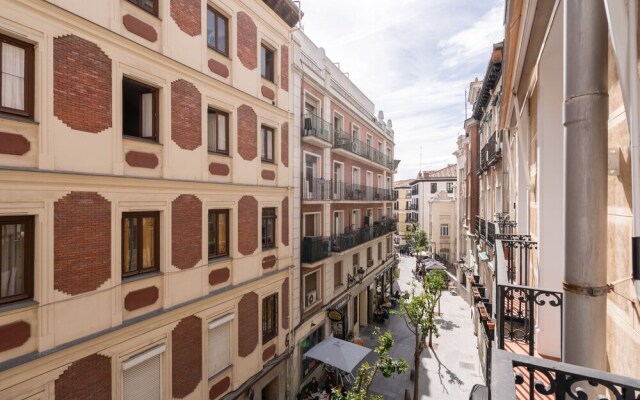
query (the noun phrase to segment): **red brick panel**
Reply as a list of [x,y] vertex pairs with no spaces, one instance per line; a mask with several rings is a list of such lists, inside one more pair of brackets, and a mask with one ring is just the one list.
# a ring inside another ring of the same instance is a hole
[[182,31],[188,35],[193,37],[201,34],[201,29],[200,14],[201,9],[200,0],[171,0],[170,5],[170,13],[171,17],[176,23],[180,29]]
[[288,246],[289,244],[289,202],[288,197],[285,197],[281,204],[281,228],[282,232],[281,236],[283,245]]
[[54,38],[54,53],[53,57],[54,115],[71,128],[80,131],[98,133],[112,126],[112,65],[111,60],[96,44],[74,35],[68,35]]
[[111,374],[111,361],[110,357],[97,354],[93,354],[73,362],[55,382],[55,398],[67,400],[110,400],[112,397]]
[[229,268],[222,268],[220,269],[214,270],[209,273],[209,284],[213,286],[219,284],[226,282],[229,278],[230,276],[230,272]]
[[201,132],[201,120],[202,116],[201,103],[201,94],[193,84],[183,79],[180,79],[171,83],[171,136],[173,141],[181,148],[185,150],[193,150],[201,146],[202,141]]
[[237,55],[243,65],[250,70],[253,70],[257,68],[257,54],[258,50],[257,39],[257,27],[249,15],[242,11],[238,12],[237,25]]
[[157,41],[157,33],[155,29],[150,25],[144,22],[132,15],[127,14],[123,16],[123,24],[126,29],[132,33],[151,42]]
[[209,166],[209,172],[213,175],[227,176],[229,173],[229,169],[228,165],[225,164],[212,162]]
[[251,291],[243,296],[238,305],[238,323],[241,328],[242,326],[242,334],[238,336],[238,353],[240,357],[247,357],[254,351],[258,343],[259,336],[258,295]]
[[151,305],[155,304],[159,297],[159,290],[156,286],[152,286],[134,291],[131,292],[126,295],[124,300],[125,310],[131,311]]
[[223,394],[229,389],[230,385],[230,379],[228,376],[218,382],[211,387],[209,393],[209,398],[210,400],[214,400],[221,396]]
[[289,50],[287,45],[282,45],[280,53],[281,55],[281,83],[280,85],[283,90],[288,91],[289,85],[289,55],[288,50]]
[[261,88],[261,94],[265,97],[271,100],[275,100],[275,93],[273,90],[268,87],[263,85]]
[[276,347],[275,343],[271,345],[264,350],[262,356],[263,362],[265,362],[272,358],[275,355],[276,351]]
[[277,259],[275,255],[269,255],[271,256],[264,257],[262,260],[262,268],[264,269],[268,269],[273,267],[276,265]]
[[258,202],[253,196],[243,196],[238,203],[238,238],[240,238],[238,246],[239,252],[245,256],[253,254],[256,250],[258,246],[258,236],[257,232],[258,226]]
[[30,338],[31,328],[30,324],[24,321],[17,321],[15,322],[0,326],[0,352],[4,352],[4,351],[22,346]]
[[30,149],[30,143],[24,136],[10,133],[0,132],[0,153],[4,154],[17,155],[22,155],[27,153]]
[[158,158],[155,154],[151,153],[142,152],[136,151],[128,151],[125,156],[125,159],[128,165],[135,167],[154,169],[156,168],[159,162]]
[[281,158],[282,164],[286,167],[288,167],[288,142],[289,134],[288,127],[289,129],[288,122],[286,122],[281,125]]
[[172,265],[182,270],[194,267],[202,258],[202,203],[195,195],[190,195],[182,194],[172,201],[172,246],[171,250],[172,258]]
[[209,69],[214,73],[222,77],[227,78],[229,75],[229,71],[226,65],[223,64],[213,59],[209,59],[208,64]]
[[276,176],[276,174],[274,171],[268,170],[262,170],[261,175],[262,179],[267,180],[275,180]]
[[238,109],[238,127],[237,131],[238,143],[238,152],[244,160],[251,161],[257,157],[257,116],[254,110],[249,105],[241,105]]
[[289,295],[290,297],[289,288],[289,278],[287,277],[283,282],[281,289],[281,324],[284,330],[289,329]]
[[195,316],[190,316],[181,320],[172,333],[172,392],[174,398],[183,398],[192,393],[196,388],[201,380],[202,372],[202,323],[201,319]]
[[93,291],[110,278],[111,266],[111,203],[96,192],[72,192],[55,202],[54,207],[54,289],[72,295]]

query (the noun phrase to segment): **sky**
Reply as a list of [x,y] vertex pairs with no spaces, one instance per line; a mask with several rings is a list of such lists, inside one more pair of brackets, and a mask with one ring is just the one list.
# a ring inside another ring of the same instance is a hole
[[[456,139],[464,130],[466,90],[473,79],[483,79],[489,61],[493,44],[503,40],[504,0],[301,0],[301,6],[304,16],[301,22],[305,34],[318,46],[324,48],[327,56],[340,67],[376,106],[376,113],[383,109],[385,120],[392,119],[395,135],[395,158],[401,160],[395,180],[414,178],[422,166],[423,170],[437,169],[455,162]],[[471,106],[467,104],[467,113],[471,114]]]

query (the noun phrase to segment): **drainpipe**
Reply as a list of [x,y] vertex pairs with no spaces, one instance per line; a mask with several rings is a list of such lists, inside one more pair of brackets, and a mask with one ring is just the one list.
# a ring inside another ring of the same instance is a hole
[[564,197],[565,233],[564,316],[565,320],[564,341],[564,362],[602,370],[606,370],[606,296],[608,289],[606,280],[607,206],[608,70],[608,34],[604,3],[600,1],[564,0],[564,74],[565,190]]
[[632,246],[632,256],[634,285],[636,292],[636,296],[640,298],[640,185],[636,183],[640,181],[640,142],[638,89],[637,52],[637,31],[638,27],[637,14],[637,0],[630,0],[628,13],[629,25],[628,35],[629,45],[629,57],[628,64],[630,93],[627,117],[629,119],[631,156],[632,208],[633,217]]

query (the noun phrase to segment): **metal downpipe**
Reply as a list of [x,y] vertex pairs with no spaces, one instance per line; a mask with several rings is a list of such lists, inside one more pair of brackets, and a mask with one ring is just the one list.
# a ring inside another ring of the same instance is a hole
[[607,202],[608,78],[608,35],[604,1],[564,0],[564,108],[565,164],[564,168],[565,262],[564,284],[565,292],[565,312],[564,358],[565,362],[602,370],[606,370],[606,330]]

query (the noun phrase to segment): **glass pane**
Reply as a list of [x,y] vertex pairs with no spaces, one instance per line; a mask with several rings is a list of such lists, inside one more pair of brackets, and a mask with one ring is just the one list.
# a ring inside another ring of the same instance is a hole
[[267,69],[266,64],[266,50],[262,45],[261,50],[261,75],[264,77],[268,76],[266,74]]
[[1,226],[0,253],[1,257],[0,262],[0,297],[6,297],[21,294],[25,292],[25,273],[24,269],[25,239],[25,224],[9,224]]
[[209,46],[214,47],[216,43],[215,38],[215,17],[213,12],[209,9],[207,11],[207,42]]
[[2,43],[2,81],[1,85],[2,91],[2,95],[1,102],[2,106],[14,109],[24,110],[25,106],[25,101],[24,97],[25,93],[25,49],[6,43]]
[[124,273],[137,271],[137,218],[125,218],[123,230],[123,269]]
[[273,135],[271,131],[267,131],[267,159],[272,160],[273,160]]
[[208,150],[212,151],[216,151],[215,144],[216,144],[217,128],[216,120],[217,114],[211,110],[208,114]]
[[228,222],[227,220],[228,216],[225,212],[218,215],[218,255],[228,254],[227,241],[227,228]]
[[217,49],[222,52],[226,54],[227,50],[226,49],[226,20],[220,16],[217,16]]
[[143,263],[142,268],[152,268],[156,267],[155,252],[155,217],[143,217],[143,241],[142,245],[143,259]]
[[142,93],[142,137],[148,138],[153,137],[153,93]]
[[208,214],[208,253],[210,257],[216,255],[216,215],[213,211]]
[[227,149],[226,137],[227,127],[227,116],[222,114],[218,114],[217,123],[218,121],[217,130],[218,133],[217,138],[217,151],[226,151]]

